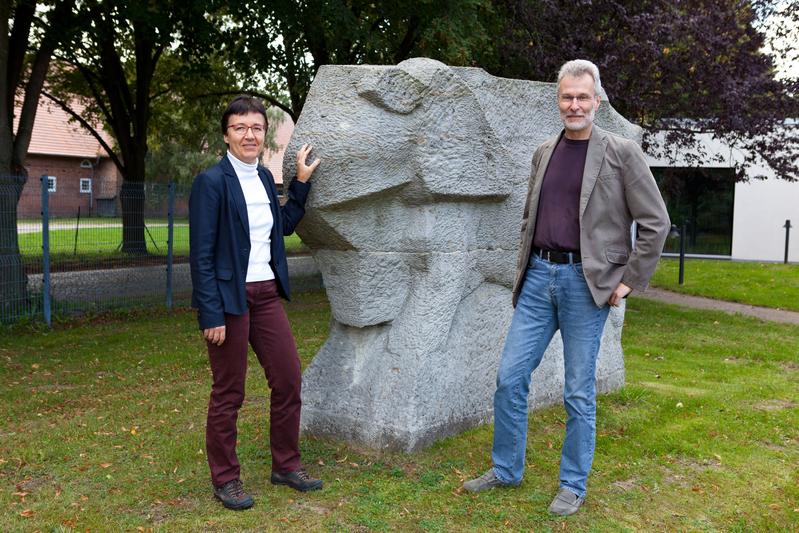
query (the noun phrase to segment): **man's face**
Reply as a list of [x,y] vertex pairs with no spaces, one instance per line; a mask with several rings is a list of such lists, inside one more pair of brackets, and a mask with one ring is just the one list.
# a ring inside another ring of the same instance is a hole
[[245,115],[231,115],[228,117],[226,133],[224,135],[224,139],[228,146],[231,153],[238,159],[244,162],[251,163],[256,162],[258,158],[264,143],[265,133],[265,121],[263,116],[259,113],[252,112]]
[[595,113],[600,103],[599,95],[595,94],[593,77],[587,73],[580,76],[565,75],[558,85],[558,103],[561,118],[567,131],[567,137],[588,138]]

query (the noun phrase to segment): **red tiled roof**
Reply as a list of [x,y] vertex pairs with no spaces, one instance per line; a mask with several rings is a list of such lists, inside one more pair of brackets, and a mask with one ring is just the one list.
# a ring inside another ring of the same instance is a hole
[[[75,121],[70,121],[70,116],[58,106],[50,101],[45,97],[40,97],[28,153],[32,154],[66,156],[87,158],[106,157],[107,153],[101,147],[98,141],[85,129]],[[103,131],[102,126],[98,126],[98,130],[108,144],[112,143],[110,136]],[[73,102],[73,109],[80,115],[84,110],[84,106]],[[15,106],[15,112],[14,131],[16,131],[20,106]]]

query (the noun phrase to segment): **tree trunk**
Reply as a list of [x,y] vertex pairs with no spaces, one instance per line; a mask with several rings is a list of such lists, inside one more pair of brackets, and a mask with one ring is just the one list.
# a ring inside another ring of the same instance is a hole
[[24,175],[15,176],[9,175],[0,175],[0,321],[8,322],[31,313],[31,302],[28,291],[28,281],[20,253],[17,228],[17,204],[27,179]]
[[137,255],[143,255],[147,254],[145,235],[144,208],[145,202],[145,191],[143,182],[135,182],[126,180],[121,187],[120,196],[123,229],[122,252]]

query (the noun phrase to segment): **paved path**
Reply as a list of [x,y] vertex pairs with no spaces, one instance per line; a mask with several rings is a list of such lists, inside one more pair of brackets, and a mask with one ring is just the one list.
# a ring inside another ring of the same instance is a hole
[[764,320],[799,325],[799,312],[755,306],[683,294],[657,288],[651,287],[643,293],[635,293],[633,297],[648,299],[687,307],[721,311],[732,314],[739,314],[756,317]]

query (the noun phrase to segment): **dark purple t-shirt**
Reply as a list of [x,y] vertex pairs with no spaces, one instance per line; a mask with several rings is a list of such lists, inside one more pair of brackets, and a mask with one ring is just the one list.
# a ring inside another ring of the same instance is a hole
[[545,173],[540,191],[533,245],[541,249],[561,251],[580,252],[579,202],[588,143],[588,140],[571,140],[563,136],[554,150]]

